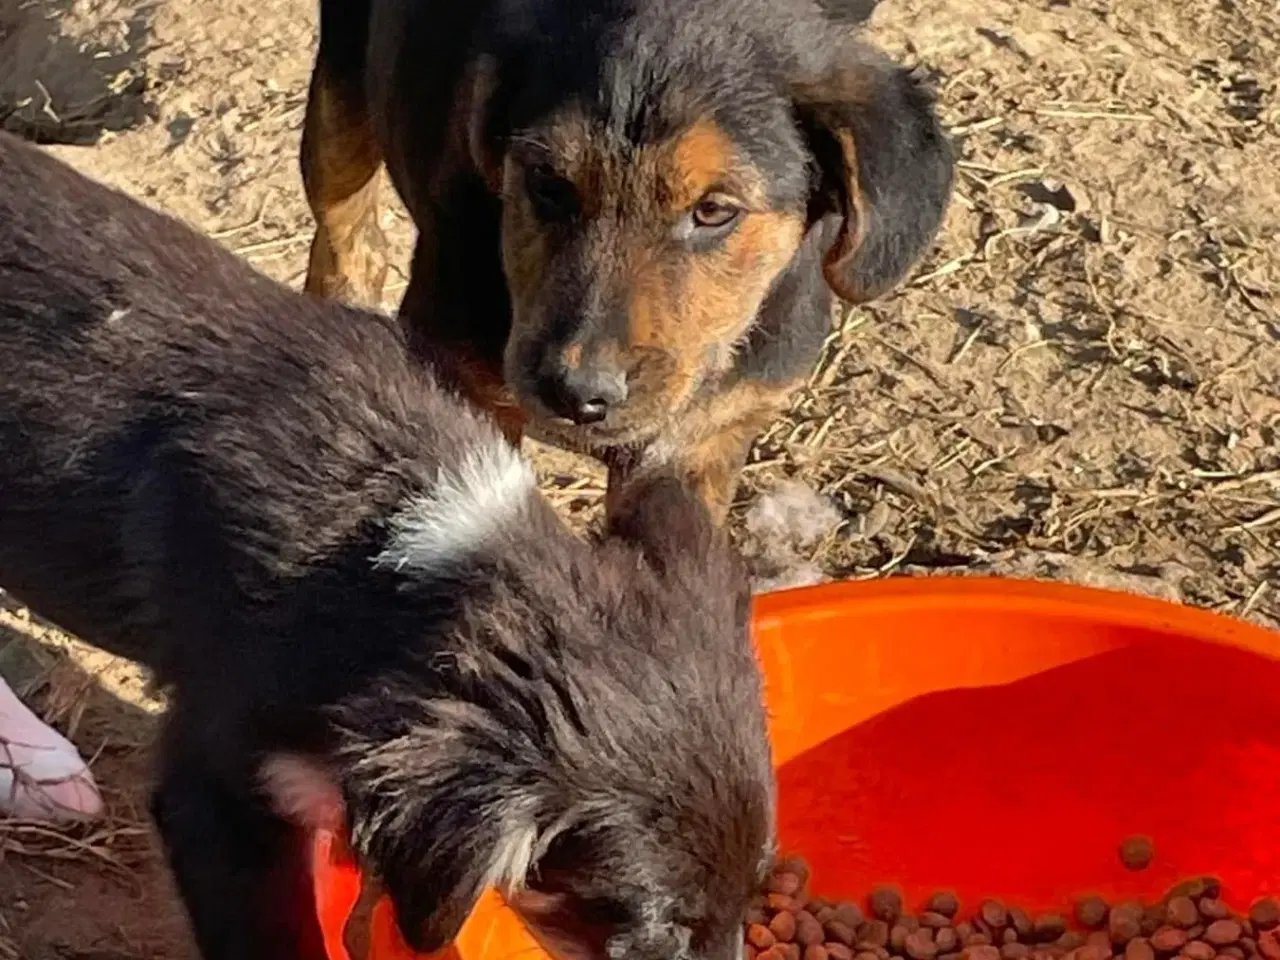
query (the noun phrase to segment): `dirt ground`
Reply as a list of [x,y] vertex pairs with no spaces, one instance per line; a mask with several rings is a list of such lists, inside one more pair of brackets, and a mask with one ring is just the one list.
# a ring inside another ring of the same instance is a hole
[[[1280,113],[1276,98],[1280,8],[1266,0],[884,0],[871,32],[893,52],[932,74],[962,157],[957,193],[942,237],[913,280],[891,298],[838,316],[823,364],[792,409],[758,446],[735,516],[763,580],[788,561],[832,577],[993,571],[1119,585],[1280,625]],[[311,230],[297,171],[297,143],[315,34],[313,0],[0,0],[0,124],[42,141],[79,168],[183,218],[283,282],[300,285]],[[143,813],[148,745],[157,710],[129,665],[109,662],[10,605],[0,607],[0,670],[36,682],[31,697],[91,758],[111,805],[107,824],[65,833],[0,821],[0,958],[130,960],[193,957]],[[743,521],[758,493],[795,479],[827,497],[831,524],[778,560]],[[600,472],[564,457],[542,454],[538,460],[550,495],[572,518],[588,520],[601,500]],[[403,266],[412,232],[398,207],[385,214]],[[402,276],[389,286],[390,308],[405,284]]]

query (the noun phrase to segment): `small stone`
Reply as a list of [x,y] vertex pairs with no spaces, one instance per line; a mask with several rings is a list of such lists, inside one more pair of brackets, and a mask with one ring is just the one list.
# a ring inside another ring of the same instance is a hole
[[1109,906],[1106,901],[1099,897],[1089,897],[1081,900],[1076,904],[1075,915],[1077,922],[1082,926],[1090,930],[1097,930],[1105,924],[1109,910]]
[[1155,960],[1155,952],[1149,940],[1144,937],[1137,937],[1126,944],[1124,956],[1125,960]]
[[1112,943],[1116,945],[1124,944],[1133,938],[1141,935],[1143,909],[1140,904],[1125,903],[1111,909],[1109,919],[1109,930]]
[[959,911],[960,906],[958,898],[952,892],[943,891],[933,894],[926,904],[926,910],[943,915],[949,918],[954,918]]
[[829,960],[854,960],[854,953],[850,947],[842,943],[829,941],[824,944],[829,956]]
[[1280,926],[1280,899],[1270,897],[1261,899],[1254,903],[1249,912],[1249,919],[1258,930],[1270,930]]
[[1189,896],[1178,896],[1172,898],[1168,901],[1166,909],[1168,922],[1173,925],[1186,929],[1193,927],[1199,921],[1199,914],[1195,903]]
[[1229,919],[1215,921],[1208,926],[1203,935],[1204,940],[1215,946],[1224,946],[1237,942],[1243,934],[1241,926],[1237,921]]
[[886,946],[889,941],[889,926],[885,921],[879,920],[865,921],[857,930],[857,946],[863,950]]
[[903,903],[901,895],[897,890],[887,887],[881,887],[872,892],[870,899],[871,913],[879,920],[888,923],[896,923],[903,913]]
[[769,929],[778,941],[789,942],[793,940],[796,932],[796,919],[794,914],[787,912],[778,912],[770,922]]
[[777,939],[769,927],[758,923],[753,923],[748,927],[746,940],[750,945],[761,951],[767,950],[775,944]]
[[1004,927],[1008,922],[1008,912],[1002,904],[994,900],[984,900],[980,906],[979,911],[979,918],[990,927],[995,929]]
[[1209,921],[1230,918],[1230,911],[1224,901],[1218,898],[1204,897],[1198,902],[1198,909],[1201,916]]
[[1155,852],[1154,842],[1149,836],[1135,835],[1127,838],[1120,844],[1119,854],[1121,861],[1127,869],[1136,871],[1146,869],[1151,863],[1154,858]]
[[1191,940],[1181,949],[1181,956],[1189,958],[1189,960],[1212,960],[1217,951],[1213,947],[1202,941],[1198,940]]
[[1160,952],[1171,953],[1176,953],[1187,943],[1190,938],[1185,930],[1170,926],[1163,926],[1151,935],[1150,942],[1153,948]]
[[999,949],[991,945],[975,945],[977,946],[966,947],[961,953],[961,960],[1000,960],[1000,953]]
[[935,960],[939,951],[937,946],[927,929],[923,928],[907,936],[905,947],[906,954],[914,960]]
[[1000,955],[1003,960],[1024,960],[1031,953],[1031,947],[1025,944],[1015,942],[1011,942],[1003,945],[1000,949]]
[[1038,916],[1033,920],[1032,931],[1035,939],[1045,943],[1057,940],[1066,932],[1067,926],[1065,918],[1060,915],[1051,913]]

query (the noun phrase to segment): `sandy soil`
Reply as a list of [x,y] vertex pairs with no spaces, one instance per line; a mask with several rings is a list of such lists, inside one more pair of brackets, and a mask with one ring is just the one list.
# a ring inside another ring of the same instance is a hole
[[[822,367],[789,413],[759,445],[736,515],[748,541],[760,524],[743,523],[755,495],[789,479],[805,484],[835,506],[827,533],[785,548],[782,560],[831,577],[1000,570],[1123,586],[1280,624],[1280,114],[1276,99],[1280,9],[1264,0],[887,0],[872,24],[879,41],[932,74],[963,158],[955,203],[936,249],[904,290],[880,303],[839,316]],[[42,141],[77,167],[184,219],[282,281],[300,284],[311,230],[296,169],[297,142],[315,33],[312,0],[0,0],[0,124]],[[157,710],[136,672],[44,627],[11,603],[0,610],[0,670],[38,683],[31,697],[87,753],[110,796],[112,819],[103,826],[64,835],[0,821],[0,957],[186,960],[193,955],[145,820],[146,757]],[[586,522],[600,504],[600,474],[565,456],[539,456],[548,492],[570,517]],[[412,232],[401,210],[385,214],[403,266]],[[780,582],[766,549],[756,545],[762,576]],[[402,276],[390,285],[388,308],[403,288]]]

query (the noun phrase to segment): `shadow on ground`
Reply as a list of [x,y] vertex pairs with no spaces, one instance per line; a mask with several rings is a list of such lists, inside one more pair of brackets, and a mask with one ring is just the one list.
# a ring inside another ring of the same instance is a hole
[[104,133],[131,129],[148,118],[150,109],[144,97],[148,80],[143,57],[150,37],[151,6],[105,0],[0,0],[0,127],[37,143],[88,146],[96,144]]

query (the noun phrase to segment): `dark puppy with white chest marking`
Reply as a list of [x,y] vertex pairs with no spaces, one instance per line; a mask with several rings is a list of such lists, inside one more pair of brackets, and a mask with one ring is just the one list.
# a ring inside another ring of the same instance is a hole
[[828,333],[833,294],[855,303],[878,297],[896,284],[932,241],[948,201],[954,160],[928,94],[913,75],[849,34],[874,7],[872,0],[475,0],[455,4],[412,0],[320,0],[320,38],[304,133],[301,167],[318,225],[306,288],[321,294],[377,303],[386,268],[375,200],[376,174],[384,161],[420,232],[401,313],[417,350],[445,363],[458,385],[497,415],[509,437],[529,432],[608,462],[615,482],[653,449],[675,457],[718,519],[728,508],[748,447],[810,373]]
[[425,951],[452,938],[485,884],[500,885],[539,936],[563,957],[732,960],[740,952],[742,916],[772,852],[773,787],[759,676],[747,636],[747,590],[734,556],[696,496],[659,470],[628,483],[608,537],[589,544],[572,536],[537,492],[534,475],[492,424],[436,385],[389,320],[290,292],[190,231],[0,133],[0,586],[83,638],[148,664],[173,692],[152,808],[202,953],[209,960],[324,960],[308,887],[307,828],[345,828],[365,869],[393,899],[406,940]]

